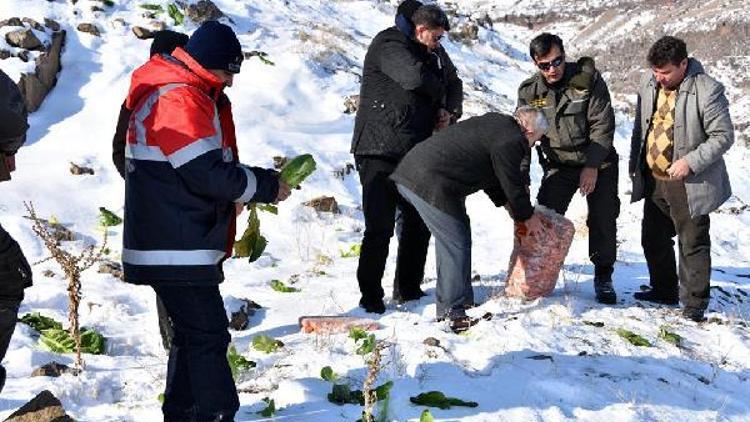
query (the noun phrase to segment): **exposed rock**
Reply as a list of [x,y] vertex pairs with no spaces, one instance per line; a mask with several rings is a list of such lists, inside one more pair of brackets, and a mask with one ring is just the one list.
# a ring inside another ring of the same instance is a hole
[[74,372],[66,365],[53,361],[36,369],[32,372],[31,376],[34,377],[42,376],[53,377],[58,377],[64,374]]
[[9,26],[13,26],[22,27],[24,26],[22,20],[17,17],[13,17],[8,19],[0,21],[0,27]]
[[30,401],[8,417],[5,422],[74,422],[74,420],[67,415],[60,401],[48,390],[44,390]]
[[149,26],[151,27],[153,31],[159,31],[164,30],[168,27],[166,25],[163,21],[157,20],[153,20],[149,22]]
[[279,169],[283,168],[286,163],[288,162],[288,158],[284,156],[275,156],[273,157],[274,167],[275,169]]
[[105,11],[102,7],[98,6],[92,6],[91,9],[92,12],[103,12]]
[[232,311],[229,325],[231,329],[239,331],[245,330],[248,327],[249,319],[255,315],[256,310],[263,308],[259,304],[249,299],[240,299],[243,303],[237,311]]
[[358,110],[360,98],[359,95],[351,95],[345,97],[344,102],[344,108],[345,106],[344,114],[353,114]]
[[133,26],[132,30],[134,34],[137,38],[142,40],[146,39],[150,39],[154,37],[153,31],[150,30],[139,26]]
[[469,22],[465,22],[457,25],[450,33],[451,39],[459,41],[464,43],[474,41],[478,39],[478,30],[479,26],[477,24]]
[[330,196],[322,196],[303,203],[305,204],[303,205],[314,208],[317,212],[329,212],[337,214],[341,212],[340,211],[338,205],[334,197]]
[[48,270],[43,271],[43,273],[42,273],[45,277],[52,278],[56,275],[55,274],[52,270],[46,269]]
[[36,111],[40,106],[50,89],[56,84],[57,78],[57,74],[61,68],[60,61],[60,56],[66,33],[64,30],[53,33],[50,48],[36,59],[36,70],[34,74],[22,74],[21,79],[18,84],[20,89],[24,96],[27,108],[31,112]]
[[77,30],[81,32],[88,33],[95,36],[99,37],[101,34],[99,30],[95,24],[89,23],[82,23],[77,26]]
[[60,31],[61,28],[59,23],[54,20],[45,17],[44,20],[44,25],[48,28],[55,32]]
[[28,50],[39,50],[43,49],[43,45],[31,29],[21,29],[9,32],[4,36],[9,45]]
[[0,60],[4,60],[9,58],[13,56],[12,55],[10,51],[6,50],[0,50]]
[[123,270],[121,264],[110,260],[106,260],[101,262],[97,271],[99,273],[103,273],[110,274],[117,279],[124,280],[124,275]]
[[423,342],[423,344],[428,345],[426,346],[439,347],[440,345],[440,341],[437,339],[433,337],[427,337]]
[[22,21],[30,26],[34,29],[41,32],[45,32],[44,28],[40,23],[33,19],[26,17],[25,17],[21,19]]
[[192,21],[198,24],[201,24],[206,21],[215,21],[225,16],[225,15],[211,0],[199,0],[197,3],[188,5],[185,11],[185,15]]
[[94,170],[88,167],[82,166],[80,166],[76,164],[71,162],[70,170],[71,174],[76,175],[93,175],[95,174]]

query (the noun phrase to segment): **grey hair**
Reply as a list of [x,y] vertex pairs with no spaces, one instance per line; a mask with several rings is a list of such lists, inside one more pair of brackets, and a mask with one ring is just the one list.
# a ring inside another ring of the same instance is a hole
[[527,105],[517,107],[513,115],[519,123],[523,122],[531,125],[534,131],[538,131],[544,134],[548,131],[549,127],[548,121],[542,110],[539,108]]

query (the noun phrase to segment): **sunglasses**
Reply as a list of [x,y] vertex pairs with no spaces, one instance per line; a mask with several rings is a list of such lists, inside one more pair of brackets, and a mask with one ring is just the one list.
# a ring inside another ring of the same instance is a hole
[[539,69],[543,71],[547,71],[551,69],[553,67],[557,68],[558,67],[562,64],[564,60],[564,56],[559,56],[554,59],[548,62],[537,62],[536,64]]
[[444,34],[440,34],[442,35],[433,35],[432,38],[433,42],[439,42],[442,38],[443,40]]

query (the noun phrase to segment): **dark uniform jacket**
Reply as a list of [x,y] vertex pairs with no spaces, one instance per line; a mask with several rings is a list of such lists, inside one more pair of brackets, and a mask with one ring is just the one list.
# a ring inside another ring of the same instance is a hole
[[461,116],[463,98],[462,81],[458,78],[455,67],[442,46],[432,53],[394,26],[379,33],[373,40],[365,57],[359,107],[356,117],[351,152],[357,156],[378,156],[398,160],[416,144],[430,136],[437,121],[437,111],[441,107],[454,114],[456,119]]
[[567,61],[564,78],[553,87],[548,85],[539,71],[521,84],[518,93],[518,104],[535,106],[543,109],[550,124],[550,129],[542,141],[542,150],[549,165],[555,166],[562,165],[578,167],[600,167],[616,160],[616,153],[613,146],[615,120],[607,86],[590,58],[583,58],[576,63]]
[[524,176],[520,170],[521,161],[531,152],[528,141],[513,117],[497,113],[490,113],[462,121],[439,132],[415,147],[404,157],[391,177],[395,182],[404,186],[432,205],[449,214],[458,217],[465,215],[464,197],[483,189],[497,206],[510,205],[515,220],[524,221],[531,217],[533,211]]

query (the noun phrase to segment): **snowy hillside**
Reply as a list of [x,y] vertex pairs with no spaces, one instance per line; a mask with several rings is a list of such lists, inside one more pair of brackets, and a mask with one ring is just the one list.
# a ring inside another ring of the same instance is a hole
[[[387,420],[418,420],[425,407],[411,404],[409,398],[430,390],[479,403],[477,408],[429,409],[436,420],[496,421],[509,420],[672,421],[750,420],[750,206],[750,150],[739,141],[726,156],[735,196],[712,217],[713,266],[709,322],[697,324],[681,319],[677,308],[644,306],[631,298],[649,278],[640,243],[641,203],[630,205],[627,160],[632,122],[626,112],[619,112],[615,144],[621,156],[618,260],[614,276],[619,304],[608,308],[594,302],[584,199],[576,196],[567,215],[576,225],[576,237],[553,296],[526,303],[501,295],[513,240],[511,219],[481,194],[467,200],[472,223],[474,288],[479,307],[469,310],[471,316],[491,315],[462,336],[435,321],[435,265],[433,247],[427,261],[426,298],[400,306],[390,302],[396,247],[394,240],[384,281],[388,311],[376,320],[384,327],[374,335],[387,343],[376,385],[393,381],[389,399],[378,412]],[[245,331],[231,331],[237,351],[258,365],[238,378],[241,406],[236,420],[263,420],[264,397],[275,401],[275,421],[353,421],[360,417],[362,406],[330,404],[331,383],[319,377],[326,365],[359,390],[369,370],[354,341],[345,334],[323,336],[299,332],[298,317],[309,315],[344,315],[373,317],[357,307],[356,258],[345,253],[362,240],[363,222],[359,181],[356,172],[346,172],[354,115],[345,113],[344,98],[358,93],[362,62],[371,37],[393,23],[394,4],[375,0],[215,0],[216,5],[231,19],[245,51],[265,51],[273,66],[251,56],[227,93],[233,103],[241,162],[272,168],[273,157],[313,153],[319,170],[273,214],[261,213],[261,229],[270,245],[255,264],[236,258],[225,263],[226,281],[220,286],[229,311],[244,297],[262,305]],[[132,71],[147,59],[149,43],[133,36],[132,26],[153,27],[140,3],[170,5],[168,0],[113,0],[111,7],[99,0],[1,0],[0,17],[54,18],[68,33],[58,82],[39,110],[31,114],[28,142],[19,152],[12,182],[0,184],[0,222],[21,244],[30,262],[42,260],[49,254],[32,231],[22,202],[31,200],[42,218],[55,218],[78,235],[64,246],[73,251],[102,240],[98,207],[123,215],[123,183],[111,162],[111,139]],[[106,355],[85,355],[86,370],[78,376],[30,377],[32,370],[53,360],[72,366],[73,355],[47,352],[38,345],[36,331],[19,322],[4,362],[9,378],[0,398],[0,417],[6,417],[45,388],[52,392],[76,421],[161,421],[159,394],[163,391],[167,359],[159,338],[154,293],[150,288],[131,286],[93,268],[83,274],[81,325],[98,329],[107,339]],[[464,81],[466,115],[513,110],[518,84],[535,70],[527,58],[527,43],[535,33],[524,26],[501,22],[478,27],[477,40],[452,38],[443,42]],[[19,315],[35,311],[66,322],[68,298],[63,273],[52,260],[34,266],[34,286],[27,290]],[[440,3],[459,11],[455,22],[469,23],[493,9],[531,15],[561,2],[468,0]],[[341,213],[319,213],[301,203],[322,195],[336,197]],[[257,335],[267,335],[285,343],[277,352],[266,354],[250,346]],[[34,64],[14,57],[0,61],[1,68],[16,79]],[[122,226],[108,228],[109,259],[120,261]],[[616,333],[625,328],[649,340],[651,347],[635,346]],[[197,26],[188,20],[177,26],[165,13],[154,17],[177,31],[192,32]],[[750,103],[733,109],[735,121],[750,122]],[[268,285],[276,279],[301,290],[296,293],[279,293]],[[100,38],[75,30],[80,23],[95,23],[101,32]],[[93,168],[95,175],[71,175],[70,162]],[[664,329],[683,337],[678,347],[659,335]],[[748,97],[737,86],[728,87],[731,98]],[[540,169],[533,170],[532,191],[538,188]],[[599,1],[597,7],[605,8],[616,2]]]

